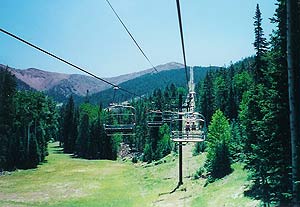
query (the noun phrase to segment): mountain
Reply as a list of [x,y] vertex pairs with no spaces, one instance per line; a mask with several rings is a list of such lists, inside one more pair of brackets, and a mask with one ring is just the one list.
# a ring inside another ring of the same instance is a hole
[[[9,67],[8,68],[15,76],[17,79],[19,89],[31,89],[39,91],[43,91],[48,94],[55,97],[56,100],[60,101],[64,101],[70,94],[74,94],[76,96],[85,96],[88,90],[90,95],[110,88],[111,86],[90,76],[75,74],[66,74],[53,72],[49,72],[44,70],[34,68],[22,69],[17,69]],[[117,77],[103,78],[106,80],[115,84],[119,84],[144,75],[147,74],[153,73],[154,69],[152,68],[137,72],[118,76]],[[156,66],[157,71],[164,71],[176,69],[183,67],[183,65],[179,63],[172,62],[165,64]],[[0,64],[0,69],[6,68],[6,66]]]
[[[158,73],[148,73],[144,75],[140,76],[119,84],[120,88],[123,88],[140,96],[148,95],[152,93],[156,89],[161,89],[166,87],[173,83],[178,87],[185,87],[187,83],[186,84],[186,80],[185,71],[183,67],[178,69],[168,70],[163,70]],[[111,88],[108,89],[89,96],[89,102],[95,104],[101,104],[105,106],[112,102],[121,102],[135,98],[132,94],[127,93],[121,90],[117,90],[116,92]],[[214,66],[210,67],[194,67],[194,82],[197,83],[205,77],[208,71],[218,69],[219,67]],[[79,103],[85,101],[83,100],[87,99],[82,97],[77,100]]]
[[[97,104],[101,103],[104,107],[111,102],[119,102],[135,98],[132,94],[129,94],[120,90],[116,91],[115,100],[113,100],[114,92],[111,86],[90,76],[75,74],[67,74],[51,72],[33,68],[22,70],[9,67],[7,68],[14,74],[17,79],[18,88],[22,90],[33,90],[42,91],[51,96],[58,102],[65,102],[70,95],[72,94],[76,103],[81,103],[86,100],[87,90],[89,91],[89,101],[92,103]],[[179,63],[172,62],[165,64],[156,66],[157,72],[155,72],[153,68],[144,70],[137,72],[104,79],[116,84],[125,89],[138,95],[143,96],[152,93],[155,89],[164,88],[172,83],[174,83],[177,87],[182,86],[186,86],[186,80],[184,66]],[[214,70],[219,67],[212,67],[194,67],[194,78],[195,83],[204,78],[208,70]],[[6,68],[6,66],[0,64],[0,69]]]

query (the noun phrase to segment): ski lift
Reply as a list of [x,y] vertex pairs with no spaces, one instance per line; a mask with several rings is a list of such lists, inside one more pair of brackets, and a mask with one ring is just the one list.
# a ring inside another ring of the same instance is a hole
[[148,127],[152,128],[159,127],[163,125],[163,113],[159,110],[150,110],[147,114],[147,121]]
[[171,123],[172,122],[174,118],[174,114],[176,114],[172,111],[163,111],[162,114],[162,119],[164,123]]
[[114,134],[118,133],[125,136],[126,135],[130,136],[131,135],[135,135],[134,132],[135,127],[136,123],[136,112],[135,108],[129,105],[121,104],[111,104],[107,109],[109,119],[106,119],[107,123],[104,124],[104,128],[107,135],[110,136]]
[[178,121],[182,121],[182,128],[180,129],[176,129],[171,131],[171,137],[173,141],[178,142],[201,142],[205,140],[206,136],[206,124],[205,119],[203,115],[197,112],[179,112],[178,114],[178,118],[173,120],[175,121],[174,122]]

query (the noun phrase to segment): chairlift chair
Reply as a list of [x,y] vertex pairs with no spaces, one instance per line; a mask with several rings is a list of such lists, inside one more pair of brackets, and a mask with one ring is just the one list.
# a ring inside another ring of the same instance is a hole
[[174,120],[175,114],[173,111],[163,111],[162,114],[162,119],[164,123],[170,123]]
[[182,118],[181,119],[177,119],[178,121],[182,121],[183,123],[182,129],[172,130],[171,133],[171,137],[173,141],[178,142],[201,142],[205,140],[206,136],[206,124],[205,119],[203,115],[197,112],[180,112],[180,114]]
[[163,113],[159,110],[150,110],[147,114],[147,121],[148,127],[152,128],[156,128],[162,126],[163,124]]
[[129,105],[121,104],[112,104],[106,109],[109,113],[111,120],[106,120],[108,121],[104,124],[104,128],[107,135],[110,136],[115,134],[118,133],[125,136],[126,135],[130,136],[134,135],[134,131],[136,123],[136,112],[135,108]]

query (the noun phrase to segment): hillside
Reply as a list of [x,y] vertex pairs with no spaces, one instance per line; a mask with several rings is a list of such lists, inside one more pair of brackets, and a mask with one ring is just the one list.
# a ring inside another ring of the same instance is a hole
[[[110,86],[105,83],[98,80],[92,77],[84,75],[74,74],[68,74],[52,72],[34,68],[22,69],[17,69],[9,67],[7,68],[14,74],[17,79],[18,85],[20,89],[33,89],[39,91],[43,91],[52,96],[59,101],[65,101],[66,97],[72,94],[76,96],[85,96],[88,89],[90,95],[104,90],[109,88]],[[117,84],[139,77],[146,74],[152,73],[154,69],[146,69],[138,72],[122,75],[115,77],[103,78],[111,82]],[[172,62],[166,64],[160,65],[156,67],[158,71],[166,71],[181,68],[182,64]],[[0,68],[6,68],[6,66],[0,64]]]
[[[167,85],[174,84],[177,86],[186,86],[185,70],[182,68],[176,69],[166,71],[162,71],[158,73],[148,74],[138,77],[120,84],[120,87],[135,93],[141,96],[148,95],[152,93],[156,89],[161,88],[165,88]],[[109,103],[113,101],[114,92],[112,88],[94,94],[89,97],[89,101],[94,104],[98,104],[100,103],[105,106],[109,104]],[[194,67],[194,76],[195,82],[197,82],[205,77],[206,73],[210,70],[215,70],[219,67],[212,66],[214,67]],[[130,94],[129,94],[120,90],[116,92],[115,101],[120,102],[134,98],[131,94]],[[85,99],[83,98],[78,100],[81,102]]]
[[[85,99],[88,89],[90,97],[90,102],[95,104],[102,103],[103,105],[107,105],[112,101],[113,93],[111,86],[90,76],[75,74],[67,74],[50,72],[33,68],[22,70],[9,67],[8,69],[14,74],[17,80],[18,89],[23,90],[33,90],[42,91],[51,96],[58,102],[65,102],[67,98],[72,94],[76,103],[82,103]],[[186,83],[185,76],[185,72],[182,64],[173,62],[156,66],[156,68],[159,72],[157,73],[151,68],[139,72],[122,75],[116,77],[106,78],[105,79],[139,95],[147,95],[159,88],[163,88],[172,83],[178,86],[184,86]],[[208,70],[214,70],[218,67],[194,67],[195,73],[195,80],[196,82],[204,78]],[[116,95],[116,101],[122,101],[134,98],[126,93],[119,91]],[[6,68],[6,66],[0,64],[0,69]]]
[[205,154],[194,157],[191,154],[192,145],[186,145],[184,148],[184,185],[172,194],[169,193],[177,186],[178,158],[176,155],[170,155],[163,159],[161,164],[156,163],[148,164],[134,164],[124,161],[91,160],[75,159],[67,154],[62,154],[60,149],[57,144],[50,144],[50,154],[47,158],[47,163],[40,166],[36,169],[28,170],[21,170],[0,176],[0,206],[20,207],[25,206],[50,206],[54,207],[73,206],[116,206],[120,207],[133,206],[196,206],[250,206],[256,206],[257,201],[244,197],[243,192],[247,177],[246,173],[240,164],[235,164],[233,173],[218,181],[204,188],[204,179],[193,180],[192,176],[196,169],[203,164],[205,158]]

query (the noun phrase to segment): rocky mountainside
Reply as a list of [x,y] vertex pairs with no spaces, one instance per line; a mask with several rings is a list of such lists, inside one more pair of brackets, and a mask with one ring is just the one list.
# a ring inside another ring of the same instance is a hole
[[[22,88],[31,88],[39,91],[43,91],[57,97],[66,97],[72,94],[79,96],[85,96],[88,89],[90,94],[94,94],[101,91],[108,89],[110,86],[92,77],[84,75],[74,74],[67,74],[44,71],[44,70],[32,68],[24,69],[17,69],[9,67],[7,68],[16,76],[18,84]],[[138,72],[122,75],[116,77],[106,78],[105,79],[113,83],[118,84],[122,83],[141,76],[146,74],[153,73],[154,69],[151,68]],[[182,68],[183,64],[172,62],[165,64],[156,66],[158,71],[163,71]],[[0,68],[6,68],[6,66],[0,64]]]

